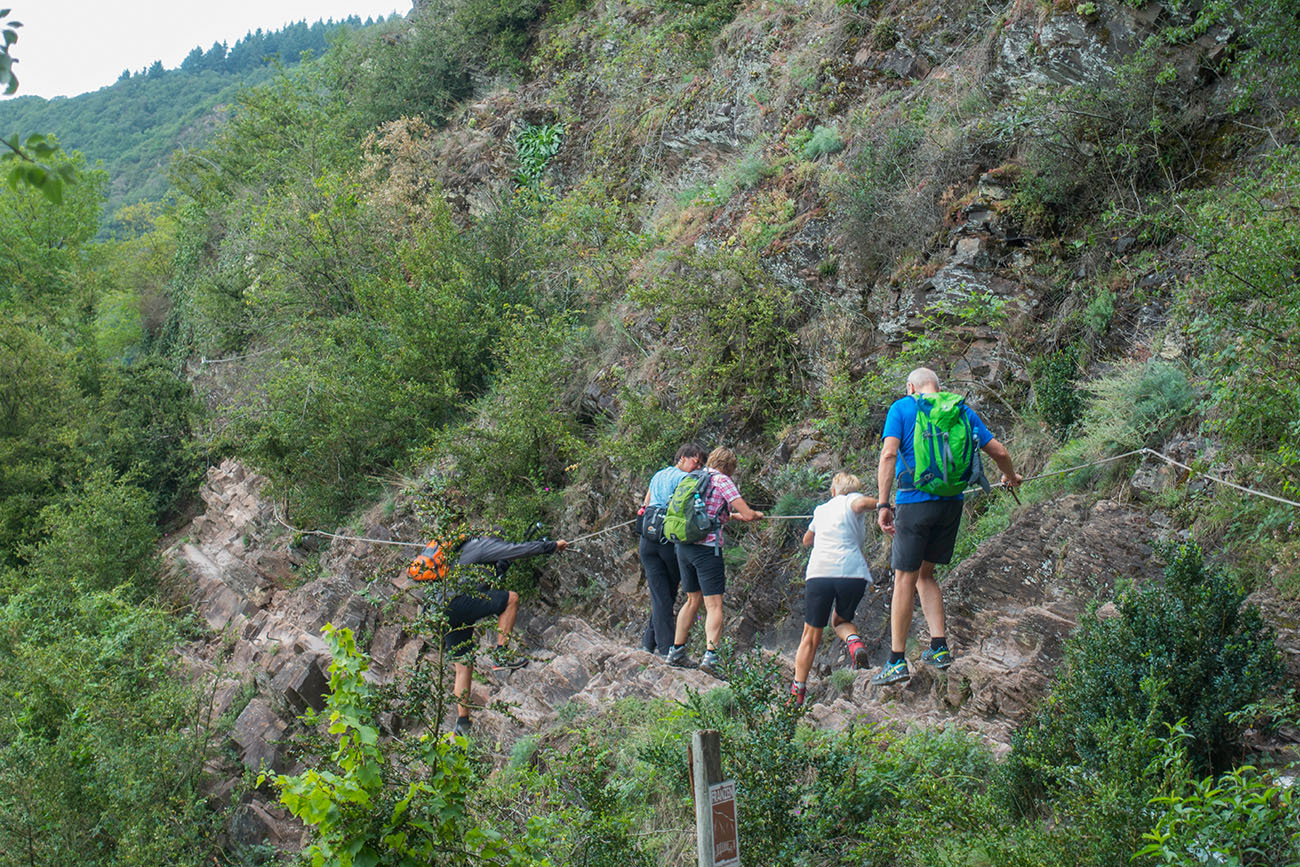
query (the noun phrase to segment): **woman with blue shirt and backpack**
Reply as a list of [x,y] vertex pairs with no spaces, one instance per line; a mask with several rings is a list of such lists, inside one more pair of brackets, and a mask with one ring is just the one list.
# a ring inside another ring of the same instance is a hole
[[664,512],[677,485],[687,474],[703,467],[705,451],[693,442],[679,447],[674,465],[663,468],[652,477],[639,512],[641,533],[638,546],[651,602],[651,614],[643,635],[642,643],[645,650],[666,658],[673,643],[675,627],[673,608],[681,583],[675,545],[662,537],[662,525]]

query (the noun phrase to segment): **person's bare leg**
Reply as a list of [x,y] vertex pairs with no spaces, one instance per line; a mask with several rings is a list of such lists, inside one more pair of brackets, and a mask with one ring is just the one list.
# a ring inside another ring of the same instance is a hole
[[914,612],[914,597],[917,587],[919,571],[908,571],[896,570],[891,606],[891,650],[898,654],[905,651],[907,638]]
[[805,623],[800,645],[796,654],[794,678],[795,682],[806,682],[815,656],[821,642],[823,630],[821,627],[814,627]]
[[472,667],[457,661],[454,665],[454,694],[458,702],[457,707],[458,716],[468,718],[470,709],[467,703],[469,701],[472,679]]
[[836,613],[833,612],[831,624],[837,636],[842,640],[847,641],[850,636],[858,633],[853,622],[842,618]]
[[688,592],[685,600],[678,614],[675,632],[674,644],[679,646],[685,644],[689,636],[690,631],[703,600],[703,595],[701,590],[700,592]]
[[931,638],[946,638],[946,626],[941,587],[934,577],[934,564],[928,561],[923,561],[916,584],[916,589]]
[[703,597],[703,603],[706,610],[706,622],[705,626],[706,638],[706,649],[716,651],[720,641],[723,629],[723,594],[716,594]]
[[518,612],[519,596],[515,591],[509,591],[508,602],[505,610],[498,616],[497,635],[497,646],[505,646],[508,641],[514,627]]

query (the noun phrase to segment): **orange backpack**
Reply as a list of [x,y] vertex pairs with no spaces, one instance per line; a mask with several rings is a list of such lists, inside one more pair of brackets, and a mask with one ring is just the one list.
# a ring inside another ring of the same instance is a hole
[[447,545],[435,539],[430,541],[420,554],[412,561],[407,570],[407,576],[416,581],[431,581],[443,579],[449,570]]

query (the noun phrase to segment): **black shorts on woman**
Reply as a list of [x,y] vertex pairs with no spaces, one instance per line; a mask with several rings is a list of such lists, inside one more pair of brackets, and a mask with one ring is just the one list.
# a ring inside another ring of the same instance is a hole
[[805,580],[805,623],[810,626],[820,628],[828,625],[832,608],[843,621],[852,621],[869,582],[861,577],[816,577]]
[[680,572],[682,589],[688,593],[700,592],[703,596],[722,595],[725,591],[725,567],[720,548],[715,545],[677,543],[676,554]]

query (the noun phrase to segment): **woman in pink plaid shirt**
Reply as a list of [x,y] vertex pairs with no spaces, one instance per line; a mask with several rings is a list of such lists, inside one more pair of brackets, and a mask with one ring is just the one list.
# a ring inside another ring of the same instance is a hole
[[705,503],[707,514],[718,519],[719,527],[697,544],[676,544],[676,552],[682,581],[681,586],[687,595],[677,617],[674,643],[668,654],[668,663],[677,666],[691,666],[685,646],[701,603],[706,611],[706,651],[699,665],[700,669],[717,677],[717,648],[723,628],[723,595],[725,591],[725,570],[721,551],[723,543],[722,524],[731,517],[747,522],[763,518],[765,513],[749,508],[731,477],[738,465],[736,456],[730,449],[719,447],[710,453],[705,469],[712,475],[712,486]]

